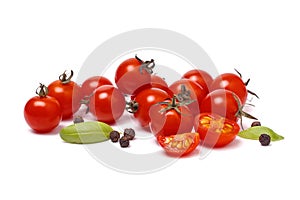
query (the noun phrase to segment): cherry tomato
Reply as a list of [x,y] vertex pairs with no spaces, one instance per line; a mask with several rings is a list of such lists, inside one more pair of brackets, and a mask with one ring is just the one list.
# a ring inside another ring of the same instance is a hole
[[149,111],[151,106],[159,102],[161,102],[169,98],[170,99],[171,97],[167,92],[161,89],[153,87],[149,87],[151,88],[146,88],[137,93],[131,102],[130,106],[130,110],[134,113],[134,116],[139,122],[142,127],[148,127],[149,125],[150,120]]
[[188,132],[190,133],[185,133],[174,135],[163,137],[165,136],[158,136],[157,139],[158,143],[163,147],[167,154],[180,157],[181,156],[185,156],[189,154],[194,151],[197,147],[199,145],[200,141],[199,133],[195,132],[196,133]]
[[213,79],[211,75],[205,71],[198,69],[193,69],[195,70],[191,70],[185,73],[182,78],[190,79],[191,80],[195,82],[201,86],[205,91],[207,95],[209,93],[209,89],[213,81]]
[[240,77],[234,74],[230,73],[225,73],[216,77],[212,83],[211,88],[211,90],[222,89],[230,90],[231,91],[235,93],[240,99],[242,104],[246,104],[245,103],[247,99],[247,95],[248,93],[246,87],[244,83]]
[[213,147],[222,147],[230,143],[234,140],[240,129],[239,125],[234,121],[225,118],[220,116],[220,115],[208,113],[201,113],[195,117],[194,127],[196,131],[200,134],[200,138],[203,142],[203,145]]
[[102,76],[94,76],[87,79],[82,83],[80,92],[81,97],[83,97],[91,95],[95,89],[103,85],[112,85],[111,81],[108,79]]
[[167,100],[158,104],[152,105],[149,111],[150,121],[150,126],[151,132],[157,136],[161,135],[163,136],[167,136],[174,135],[180,133],[191,132],[191,131],[193,127],[193,116],[188,107],[184,106],[180,106],[178,102],[176,102],[176,97],[174,96],[171,100]]
[[45,85],[41,84],[39,88],[38,88],[36,93],[39,95],[30,99],[26,104],[24,108],[24,117],[28,125],[35,131],[39,133],[45,133],[49,132],[58,126],[62,118],[62,113],[60,105],[58,101],[53,97],[47,96],[47,89]]
[[79,109],[80,105],[80,99],[78,95],[76,93],[80,91],[80,86],[73,81],[71,81],[71,79],[73,75],[73,71],[71,69],[71,74],[68,78],[65,71],[60,77],[59,75],[59,80],[53,82],[49,84],[48,88],[49,92],[48,95],[53,97],[57,99],[59,102],[61,106],[62,112],[62,117],[63,119],[67,119],[73,116],[74,113]]
[[166,87],[168,87],[168,85],[164,79],[157,75],[151,75],[151,82],[152,84],[156,84]]
[[199,85],[196,83],[188,79],[181,79],[177,81],[176,81],[172,84],[169,87],[172,92],[178,96],[176,97],[180,100],[178,101],[193,100],[195,101],[191,103],[188,106],[191,111],[194,115],[196,115],[200,113],[200,105],[203,99],[205,98],[206,94],[205,90]]
[[217,89],[208,94],[204,99],[201,104],[201,113],[206,113],[204,112],[211,113],[221,115],[221,116],[234,121],[237,121],[237,114],[240,109],[239,104],[240,101],[238,96],[236,95],[231,91],[223,89]]
[[115,74],[115,82],[121,92],[125,94],[131,94],[138,88],[143,85],[147,84],[151,82],[151,77],[152,69],[154,66],[154,62],[153,60],[144,62],[137,57],[133,58],[130,58],[122,62],[118,67]]
[[109,124],[113,123],[121,117],[124,111],[126,104],[125,99],[121,92],[118,89],[111,85],[105,85],[98,87],[94,92],[90,99],[89,108],[90,112],[96,117],[98,121],[104,122]]

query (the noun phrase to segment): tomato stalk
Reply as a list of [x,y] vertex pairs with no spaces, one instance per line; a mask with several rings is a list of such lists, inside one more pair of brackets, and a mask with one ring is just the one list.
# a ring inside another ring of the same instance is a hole
[[151,74],[153,73],[153,69],[155,66],[154,59],[152,59],[149,61],[144,61],[140,59],[136,54],[135,57],[140,63],[141,61],[141,65],[139,69],[141,75],[142,73],[143,75],[143,70],[145,69],[147,73]]
[[66,74],[66,70],[59,76],[59,80],[63,83],[61,84],[66,84],[70,82],[74,74],[73,70],[69,71],[71,72],[69,76]]
[[[247,89],[247,92],[259,99],[258,95],[255,93]],[[238,70],[234,68],[234,69],[236,72],[240,77],[242,80],[242,75]],[[250,81],[250,78],[244,83],[245,86],[249,86],[248,85]]]
[[46,97],[48,93],[48,89],[44,84],[40,83],[40,85],[36,90],[36,94],[40,97]]
[[139,106],[138,102],[137,102],[133,100],[132,100],[128,102],[126,102],[126,109],[125,107],[126,111],[128,111],[129,113],[133,113],[137,112]]

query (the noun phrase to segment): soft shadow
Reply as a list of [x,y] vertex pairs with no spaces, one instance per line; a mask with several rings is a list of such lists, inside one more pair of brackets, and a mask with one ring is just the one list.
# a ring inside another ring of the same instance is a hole
[[38,132],[32,129],[29,129],[29,132],[33,133],[31,134],[42,135],[57,135],[59,132],[64,126],[60,124],[61,125],[59,125],[51,131],[49,132],[41,132],[43,133],[39,132]]

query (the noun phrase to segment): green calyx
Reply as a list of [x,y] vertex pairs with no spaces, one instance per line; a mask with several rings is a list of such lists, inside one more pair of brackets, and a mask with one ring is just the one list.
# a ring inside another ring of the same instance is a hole
[[46,97],[48,93],[48,89],[44,84],[40,83],[40,85],[36,90],[36,94],[40,97]]

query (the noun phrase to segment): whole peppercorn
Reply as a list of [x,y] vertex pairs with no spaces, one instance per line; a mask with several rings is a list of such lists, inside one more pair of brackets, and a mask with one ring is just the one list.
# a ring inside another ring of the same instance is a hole
[[251,125],[251,127],[256,126],[261,126],[261,123],[258,121],[254,121]]
[[271,141],[271,137],[267,134],[261,134],[259,138],[259,142],[260,142],[262,146],[268,146],[269,145]]
[[124,136],[128,138],[130,140],[134,139],[135,135],[135,131],[131,128],[126,128],[124,131]]
[[84,119],[80,116],[75,116],[73,120],[74,125],[75,123],[79,123],[84,122]]
[[113,143],[114,141],[114,143],[118,141],[120,137],[120,133],[117,131],[112,131],[110,134],[110,138]]
[[120,145],[122,148],[130,146],[129,145],[129,138],[125,137],[127,136],[122,136],[119,141]]

